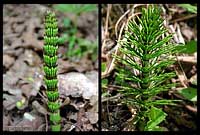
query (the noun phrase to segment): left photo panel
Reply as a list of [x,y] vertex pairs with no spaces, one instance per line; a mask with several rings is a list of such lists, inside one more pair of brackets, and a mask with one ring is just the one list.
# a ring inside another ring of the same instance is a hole
[[99,131],[98,101],[99,97],[98,90],[98,75],[99,66],[98,53],[98,4],[12,4],[4,4],[3,7],[3,110],[3,131]]

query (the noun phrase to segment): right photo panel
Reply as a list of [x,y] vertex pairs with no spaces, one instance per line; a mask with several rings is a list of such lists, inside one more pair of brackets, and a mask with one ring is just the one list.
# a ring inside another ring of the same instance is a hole
[[192,131],[197,129],[196,122],[197,124],[197,4],[101,4],[101,91],[101,125],[102,131]]

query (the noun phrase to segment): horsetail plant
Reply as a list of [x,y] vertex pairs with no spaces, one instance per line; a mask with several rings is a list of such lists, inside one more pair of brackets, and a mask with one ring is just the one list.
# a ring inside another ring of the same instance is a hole
[[44,67],[43,67],[45,74],[44,81],[46,85],[46,93],[48,100],[48,104],[47,102],[48,109],[50,112],[50,116],[51,130],[54,131],[60,131],[61,126],[60,123],[61,118],[60,116],[60,112],[59,108],[60,108],[59,98],[58,85],[57,87],[58,82],[57,77],[57,63],[58,55],[57,57],[58,43],[58,35],[57,37],[58,31],[57,21],[54,13],[50,11],[47,11],[45,17],[45,26],[44,45],[43,49],[44,53],[43,55],[44,63]]
[[[128,26],[123,39],[119,41],[121,54],[123,54],[123,57],[115,55],[117,68],[117,78],[122,82],[120,91],[124,97],[123,102],[127,104],[136,110],[136,115],[134,116],[133,123],[138,130],[143,130],[147,131],[154,130],[162,130],[162,128],[158,126],[162,121],[164,121],[167,114],[163,112],[161,108],[157,108],[157,106],[162,105],[175,105],[175,100],[161,99],[157,99],[154,97],[164,91],[168,91],[170,88],[177,86],[173,82],[172,84],[168,83],[169,79],[177,75],[173,72],[164,72],[166,68],[173,64],[175,62],[172,54],[178,52],[175,45],[170,43],[171,37],[172,39],[172,34],[166,35],[167,30],[163,24],[163,20],[160,15],[160,10],[155,6],[150,5],[147,9],[142,8],[142,15],[140,19],[137,15],[137,19],[133,20],[128,23]],[[166,36],[163,39],[162,35]]]

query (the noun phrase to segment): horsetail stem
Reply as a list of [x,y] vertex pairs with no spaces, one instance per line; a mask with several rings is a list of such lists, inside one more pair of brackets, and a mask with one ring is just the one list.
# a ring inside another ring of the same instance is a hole
[[[164,113],[161,108],[155,108],[161,105],[174,105],[177,100],[161,99],[154,98],[159,94],[163,92],[167,91],[176,86],[176,83],[169,83],[171,78],[176,76],[175,72],[164,70],[166,69],[175,62],[174,57],[168,57],[180,51],[176,49],[177,45],[176,44],[172,44],[170,40],[171,40],[174,34],[167,34],[168,30],[164,25],[164,20],[161,16],[161,9],[154,5],[149,5],[147,9],[143,8],[141,17],[135,16],[138,18],[129,21],[124,36],[123,40],[119,41],[120,45],[119,49],[122,55],[123,56],[113,55],[116,59],[116,63],[117,75],[118,78],[116,82],[122,86],[120,91],[123,96],[123,102],[135,109],[136,109],[136,114],[133,120],[135,127],[139,130],[144,131],[142,130],[150,131],[155,130],[158,126],[165,118],[167,114]],[[157,115],[152,115],[152,112],[157,112],[161,112]],[[159,117],[163,118],[158,122]]]
[[44,42],[44,46],[43,50],[44,50],[43,56],[44,62],[44,68],[45,76],[44,80],[46,87],[46,93],[48,100],[48,104],[47,102],[48,108],[48,109],[50,112],[50,116],[51,130],[54,131],[60,131],[61,127],[60,120],[61,120],[59,107],[60,108],[59,98],[58,85],[57,87],[58,82],[57,77],[57,62],[58,56],[57,58],[58,43],[57,45],[58,38],[57,33],[58,35],[58,30],[57,21],[54,13],[50,11],[47,11],[45,17],[45,27]]

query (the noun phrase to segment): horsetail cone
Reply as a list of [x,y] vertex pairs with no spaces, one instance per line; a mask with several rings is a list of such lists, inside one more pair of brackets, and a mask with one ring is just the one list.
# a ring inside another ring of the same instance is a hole
[[57,21],[54,13],[50,11],[47,11],[45,17],[45,25],[44,44],[43,51],[44,67],[43,67],[45,74],[44,80],[46,87],[46,93],[48,100],[48,104],[47,102],[49,113],[50,111],[50,116],[51,130],[54,131],[60,131],[61,126],[60,123],[61,118],[60,116],[60,112],[59,107],[60,109],[59,96],[58,88],[57,71],[57,62],[58,56],[57,58],[58,42],[58,35],[57,37],[58,31]]

